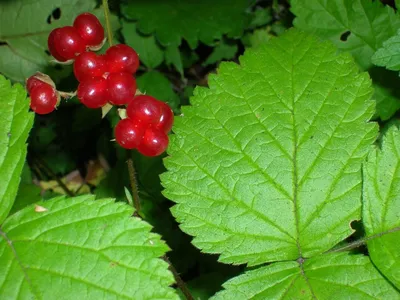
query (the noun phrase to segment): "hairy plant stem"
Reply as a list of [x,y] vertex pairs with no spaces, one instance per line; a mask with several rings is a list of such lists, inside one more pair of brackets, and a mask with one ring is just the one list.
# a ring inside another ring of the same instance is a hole
[[109,9],[108,0],[102,0],[106,25],[107,37],[109,46],[111,47],[113,44],[113,35],[110,20],[110,13]]
[[[136,173],[133,160],[130,155],[127,160],[128,169],[132,193],[133,201],[135,207],[135,211],[134,216],[144,219],[140,215],[140,202],[138,185],[136,177]],[[185,283],[182,279],[173,265],[168,258],[166,254],[161,257],[168,264],[169,268],[173,275],[176,282],[177,287],[181,290],[187,300],[192,300],[194,299],[190,292]],[[111,48],[113,43],[112,30],[110,22],[110,15],[108,3],[108,0],[102,0],[106,23],[106,27],[108,39],[108,43]]]

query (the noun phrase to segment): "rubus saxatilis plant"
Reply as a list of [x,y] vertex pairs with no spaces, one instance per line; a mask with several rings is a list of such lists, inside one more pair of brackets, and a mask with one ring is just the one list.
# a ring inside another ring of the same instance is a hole
[[76,17],[72,26],[66,26],[54,29],[48,36],[48,49],[57,62],[66,64],[73,63],[73,72],[79,84],[76,92],[72,93],[58,92],[50,77],[39,72],[27,79],[26,86],[31,99],[30,108],[38,114],[49,114],[59,105],[61,97],[69,97],[75,94],[81,103],[90,109],[105,108],[111,105],[127,107],[127,112],[120,108],[120,116],[126,116],[115,126],[115,140],[122,147],[126,149],[136,149],[145,156],[157,156],[163,153],[168,145],[168,134],[172,127],[174,116],[170,107],[165,103],[147,95],[143,95],[137,90],[136,81],[134,76],[139,66],[139,57],[134,49],[124,44],[120,44],[109,47],[104,55],[99,55],[94,52],[101,49],[105,43],[104,30],[98,18],[90,13],[82,13]]

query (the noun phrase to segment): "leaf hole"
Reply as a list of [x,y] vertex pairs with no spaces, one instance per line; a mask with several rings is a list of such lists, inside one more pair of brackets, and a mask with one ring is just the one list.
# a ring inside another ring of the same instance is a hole
[[348,40],[348,38],[351,34],[351,32],[349,31],[345,31],[347,32],[342,33],[340,37],[340,40],[344,42]]
[[57,20],[60,19],[61,15],[61,9],[59,8],[55,8],[52,12],[47,18],[47,23],[50,24],[51,24],[53,20]]

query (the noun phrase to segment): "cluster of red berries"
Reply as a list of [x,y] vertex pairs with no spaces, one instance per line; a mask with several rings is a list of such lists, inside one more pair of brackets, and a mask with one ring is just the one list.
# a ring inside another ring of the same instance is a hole
[[[143,154],[149,156],[156,156],[164,152],[168,144],[168,133],[171,129],[174,117],[172,110],[167,104],[152,97],[145,95],[136,96],[136,81],[134,75],[139,66],[139,58],[135,50],[123,43],[109,47],[104,55],[99,55],[93,52],[101,49],[105,41],[103,28],[97,17],[89,13],[83,13],[75,19],[73,25],[54,29],[48,37],[48,47],[51,55],[60,63],[73,63],[74,74],[79,83],[76,94],[80,102],[89,108],[100,108],[108,104],[120,106],[125,105],[127,118],[120,121],[115,128],[115,137],[118,144],[127,149],[136,149]],[[39,72],[27,79],[26,86],[31,98],[31,109],[39,114],[48,114],[55,109],[64,93],[57,91],[54,82],[46,75]]]

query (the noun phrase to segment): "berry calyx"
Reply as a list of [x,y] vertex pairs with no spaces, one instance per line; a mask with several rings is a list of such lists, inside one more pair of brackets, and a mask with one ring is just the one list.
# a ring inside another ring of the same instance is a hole
[[105,57],[101,55],[98,55],[92,52],[85,52],[77,56],[75,60],[73,69],[76,79],[81,82],[85,80],[89,79],[93,77],[102,77],[104,73],[105,73],[107,69]]
[[59,28],[55,29],[50,33],[48,40],[48,44],[49,50],[53,57],[55,57],[58,61],[63,62],[73,59],[79,54],[86,51],[86,45],[84,41],[79,34],[76,28],[69,26]]
[[91,108],[99,108],[103,106],[107,103],[108,99],[107,80],[101,77],[94,77],[80,83],[78,87],[77,93],[77,97],[86,107]]
[[85,42],[87,46],[97,46],[103,43],[104,37],[104,30],[100,22],[96,16],[90,13],[85,13],[78,15],[74,21],[73,26],[78,32],[81,37]]
[[134,77],[130,74],[125,72],[118,73],[110,73],[107,78],[109,95],[109,102],[114,105],[122,105],[126,104],[132,100],[136,92],[136,81]]
[[143,135],[145,131],[143,124],[137,121],[127,118],[119,121],[115,128],[115,138],[118,144],[122,147],[126,149],[134,149],[138,147],[142,139]]
[[31,101],[30,106],[33,111],[38,114],[46,114],[50,113],[55,110],[55,108],[58,102],[59,98],[55,89],[50,85],[43,82],[42,84],[34,86],[29,92]]
[[140,143],[138,147],[138,151],[142,154],[146,156],[157,156],[163,153],[167,149],[169,141],[167,134],[163,131],[159,129],[150,126],[146,130]]
[[34,76],[32,76],[28,78],[26,82],[26,88],[29,94],[35,87],[40,86],[45,84],[47,83],[45,83]]
[[157,124],[156,127],[157,128],[167,133],[171,130],[173,125],[174,119],[174,114],[172,110],[168,104],[160,101],[161,110],[161,114]]
[[124,44],[119,44],[111,47],[106,51],[106,57],[109,67],[109,72],[112,73],[123,72],[127,72],[133,74],[135,73],[139,66],[139,58],[135,50],[128,46]]
[[144,95],[140,95],[135,97],[130,101],[127,107],[126,111],[128,118],[135,120],[138,119],[147,126],[153,124],[158,123],[161,116],[162,111],[162,107],[160,105],[161,102],[150,96]]

